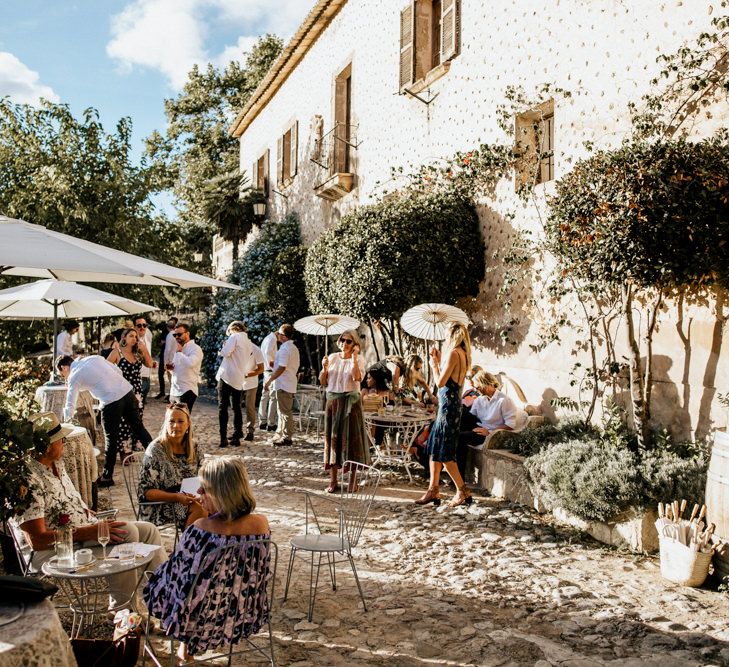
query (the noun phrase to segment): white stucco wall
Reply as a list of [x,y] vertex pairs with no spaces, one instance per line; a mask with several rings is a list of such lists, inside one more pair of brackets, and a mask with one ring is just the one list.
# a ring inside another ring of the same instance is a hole
[[[616,146],[629,130],[628,101],[638,101],[659,69],[656,56],[671,52],[709,27],[715,3],[704,0],[541,0],[462,1],[461,53],[452,61],[449,73],[433,83],[430,93],[439,95],[429,107],[398,92],[399,14],[405,3],[391,0],[350,0],[272,99],[241,136],[241,168],[247,172],[262,152],[270,149],[270,178],[276,190],[276,141],[295,119],[299,121],[298,174],[282,197],[273,192],[269,205],[274,220],[293,210],[301,216],[303,239],[309,245],[322,231],[354,207],[377,199],[385,189],[397,189],[397,181],[390,181],[391,168],[402,166],[409,172],[413,166],[433,162],[485,142],[503,142],[506,138],[496,122],[496,107],[504,103],[506,86],[520,86],[531,96],[545,82],[572,92],[572,97],[555,103],[555,174],[558,179],[574,160],[586,155],[585,140],[600,146]],[[544,396],[570,394],[569,369],[578,356],[575,334],[566,331],[563,343],[535,353],[536,327],[523,325],[528,330],[515,349],[488,344],[508,317],[491,298],[495,290],[487,275],[480,299],[482,309],[474,318],[477,331],[475,361],[491,369],[507,371],[523,384],[532,403]],[[692,312],[691,362],[685,370],[683,345],[677,332],[675,309],[665,315],[658,337],[658,353],[672,357],[671,367],[661,374],[666,383],[661,395],[675,393],[682,411],[694,414],[709,392],[713,398],[714,376],[722,378],[722,390],[729,388],[726,363],[715,357],[719,346],[711,310],[699,307]],[[316,114],[323,117],[325,132],[333,126],[334,77],[352,62],[352,107],[360,145],[353,154],[356,189],[334,204],[315,197],[313,187],[320,179],[320,168],[309,160],[314,139],[311,125]],[[506,232],[500,217],[516,210],[518,227],[535,227],[535,211],[517,203],[512,182],[503,181],[493,201],[485,202],[481,214],[486,242],[493,248]],[[695,131],[710,132],[729,118],[726,108]],[[660,407],[661,416],[668,417],[675,407]],[[666,405],[676,402],[673,395],[661,398]],[[719,364],[714,372],[707,372],[713,358]],[[542,195],[551,185],[537,186]],[[698,417],[688,417],[694,428]]]

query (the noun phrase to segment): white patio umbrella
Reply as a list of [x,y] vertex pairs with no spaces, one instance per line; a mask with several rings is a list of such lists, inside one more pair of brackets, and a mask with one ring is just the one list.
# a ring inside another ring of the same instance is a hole
[[328,339],[329,335],[337,335],[351,329],[357,329],[360,324],[358,320],[354,318],[342,315],[334,314],[322,314],[318,315],[313,315],[302,318],[294,322],[294,328],[303,333],[312,335],[325,336],[325,352],[328,356]]
[[183,288],[206,287],[220,287],[240,290],[239,286],[171,266],[77,238],[20,220],[0,215],[0,274],[58,279],[63,281],[94,282],[175,286]]
[[19,320],[40,319],[54,319],[53,360],[57,355],[58,318],[108,317],[123,316],[143,312],[156,311],[158,307],[127,299],[123,297],[72,282],[52,280],[43,280],[0,290],[0,319],[15,319]]
[[[438,303],[424,303],[408,309],[401,317],[401,325],[404,331],[412,336],[425,340],[426,355],[428,351],[428,340],[441,341],[447,337],[447,326],[456,321],[467,326],[470,322],[465,312],[454,306]],[[428,374],[430,374],[430,367],[428,363]]]

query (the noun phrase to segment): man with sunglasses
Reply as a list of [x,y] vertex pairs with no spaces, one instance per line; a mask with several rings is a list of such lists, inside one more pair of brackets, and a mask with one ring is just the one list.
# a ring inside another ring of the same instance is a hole
[[[152,334],[149,328],[145,316],[137,316],[134,320],[134,326],[138,339],[143,341],[148,351],[151,353],[152,345]],[[148,394],[150,390],[150,385],[151,369],[157,367],[157,363],[155,360],[151,368],[143,364],[140,370],[142,404],[145,405]]]
[[172,383],[170,391],[170,403],[181,402],[186,404],[191,412],[199,391],[200,373],[203,357],[203,350],[191,339],[189,326],[184,323],[178,323],[173,334],[175,342],[175,352],[171,363],[166,366],[172,373]]
[[293,444],[292,438],[294,425],[293,410],[293,400],[297,386],[297,374],[300,363],[299,351],[293,342],[294,330],[292,324],[282,324],[276,334],[279,348],[275,358],[275,368],[264,385],[264,389],[268,390],[272,383],[275,383],[275,392],[277,401],[278,417],[277,433],[273,441],[274,446],[288,446]]

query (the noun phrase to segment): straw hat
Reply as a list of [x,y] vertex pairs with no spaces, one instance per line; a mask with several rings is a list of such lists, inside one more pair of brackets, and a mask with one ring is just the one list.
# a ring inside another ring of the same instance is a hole
[[33,430],[46,433],[51,444],[69,435],[73,430],[73,428],[61,424],[56,414],[50,411],[33,414],[29,418],[33,425]]

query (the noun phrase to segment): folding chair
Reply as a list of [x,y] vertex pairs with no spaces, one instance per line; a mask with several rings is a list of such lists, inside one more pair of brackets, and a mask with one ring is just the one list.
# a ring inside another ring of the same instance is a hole
[[[368,610],[351,551],[358,545],[373,500],[380,480],[380,473],[376,468],[364,464],[346,461],[342,469],[348,471],[342,475],[340,497],[328,497],[305,492],[306,523],[305,534],[291,538],[291,553],[288,566],[284,597],[286,602],[295,558],[298,551],[311,553],[309,595],[308,619],[311,623],[323,556],[325,555],[330,574],[332,590],[336,591],[336,562],[349,562],[362,600],[364,611]],[[329,505],[337,517],[337,534],[327,534],[314,506],[320,502]],[[310,526],[316,528],[316,532],[310,532]],[[337,555],[345,557],[337,561]]]
[[[141,466],[144,454],[141,452],[135,452],[124,458],[122,465],[122,471],[125,484],[130,501],[136,520],[141,520],[141,511],[143,507],[167,505],[172,506],[174,503],[159,501],[154,502],[150,501],[139,502],[139,491],[138,491]],[[179,534],[179,530],[177,522],[160,525],[159,527],[161,531],[169,528],[174,528],[174,543],[173,548],[177,545]]]
[[[193,664],[226,658],[229,666],[233,655],[256,652],[264,657],[275,667],[275,663],[271,616],[278,559],[278,546],[269,539],[254,539],[218,548],[207,556],[196,573],[182,612],[184,618],[180,619],[180,637],[199,637],[203,630],[208,631],[212,624],[215,634],[214,647],[228,646],[228,652],[209,655],[207,651],[186,664]],[[148,654],[157,667],[161,667],[161,663],[154,648],[150,642],[148,616],[146,625],[142,653],[142,666]],[[175,639],[170,637],[170,664],[175,666]],[[257,640],[265,629],[267,633],[266,645]],[[245,641],[246,648],[234,651],[235,645]],[[215,588],[223,579],[226,585],[221,588]],[[230,613],[234,609],[232,624]],[[253,617],[259,611],[261,616]]]

